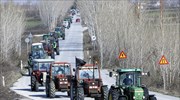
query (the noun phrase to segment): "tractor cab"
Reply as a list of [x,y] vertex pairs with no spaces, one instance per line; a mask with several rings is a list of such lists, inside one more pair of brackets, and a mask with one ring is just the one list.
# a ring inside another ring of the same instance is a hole
[[149,95],[149,92],[147,88],[141,84],[141,76],[144,75],[149,75],[149,73],[143,73],[141,69],[139,68],[131,68],[127,69],[118,69],[116,70],[114,76],[113,74],[111,71],[109,74],[110,77],[115,76],[116,77],[116,81],[115,85],[112,85],[109,91],[109,95],[108,96],[109,100],[122,100],[120,99],[127,100],[156,100],[156,97],[153,95]]
[[127,87],[128,86],[141,86],[141,70],[139,69],[119,69],[117,70],[117,74],[118,74],[120,75],[117,75],[116,80],[117,80],[116,85],[119,85]]
[[43,86],[45,82],[47,73],[46,73],[48,69],[49,71],[50,65],[50,64],[54,62],[54,59],[33,59],[32,63],[33,62],[31,77],[31,87],[32,91],[38,91],[39,84],[41,84]]

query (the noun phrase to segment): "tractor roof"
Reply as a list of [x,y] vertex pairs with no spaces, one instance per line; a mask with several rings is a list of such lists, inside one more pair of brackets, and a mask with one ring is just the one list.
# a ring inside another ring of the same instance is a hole
[[33,62],[54,62],[56,60],[52,59],[33,59]]
[[38,45],[42,45],[42,43],[33,43],[32,46]]
[[65,62],[55,62],[52,64],[69,64],[71,63]]
[[122,69],[117,69],[117,72],[139,72],[143,71],[139,68],[120,68]]
[[86,69],[89,68],[87,69],[91,68],[89,69],[98,68],[98,66],[91,64],[86,64],[84,66],[80,66],[78,67],[82,69]]

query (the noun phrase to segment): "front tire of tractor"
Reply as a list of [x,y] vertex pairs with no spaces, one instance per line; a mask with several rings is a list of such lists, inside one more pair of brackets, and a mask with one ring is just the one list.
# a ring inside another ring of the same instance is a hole
[[147,88],[146,87],[142,87],[144,92],[144,96],[145,96],[144,100],[148,100],[149,94],[149,92]]
[[112,87],[109,91],[108,98],[108,100],[120,100],[118,99],[120,95],[120,94],[118,89],[113,89]]
[[76,95],[77,99],[78,100],[84,100],[84,92],[83,88],[77,88],[77,97]]
[[99,100],[108,100],[108,87],[106,86],[102,87],[101,88],[101,99]]
[[56,92],[55,87],[55,86],[54,82],[50,82],[49,85],[49,96],[50,98],[54,98],[55,96],[55,90]]

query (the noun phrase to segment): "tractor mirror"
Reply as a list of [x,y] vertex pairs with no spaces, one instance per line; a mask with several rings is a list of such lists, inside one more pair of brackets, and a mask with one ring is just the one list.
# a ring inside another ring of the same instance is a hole
[[112,77],[112,74],[114,73],[110,72],[109,73],[109,77]]
[[73,68],[73,72],[75,72],[75,68]]
[[150,72],[145,73],[143,72],[142,71],[142,75],[145,75],[150,76]]

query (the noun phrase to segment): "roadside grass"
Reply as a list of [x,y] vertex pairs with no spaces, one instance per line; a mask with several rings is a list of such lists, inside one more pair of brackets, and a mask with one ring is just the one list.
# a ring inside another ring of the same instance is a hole
[[33,19],[30,18],[26,19],[26,29],[30,29],[41,26],[42,25],[43,25],[42,21],[39,19]]

